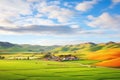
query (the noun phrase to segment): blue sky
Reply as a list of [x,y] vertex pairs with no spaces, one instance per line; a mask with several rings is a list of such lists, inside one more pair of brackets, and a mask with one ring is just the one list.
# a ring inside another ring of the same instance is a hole
[[120,0],[0,0],[0,41],[5,41],[20,44],[50,45],[60,45],[73,44],[77,44],[85,42],[94,42],[99,43],[111,41],[119,42],[120,40]]

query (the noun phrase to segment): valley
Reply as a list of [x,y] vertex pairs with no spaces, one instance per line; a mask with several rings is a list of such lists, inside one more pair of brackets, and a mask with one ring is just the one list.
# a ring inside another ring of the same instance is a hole
[[[106,43],[102,43],[98,44],[92,43],[84,43],[75,45],[57,46],[49,50],[37,52],[37,51],[31,52],[33,51],[25,52],[22,49],[24,48],[22,47],[17,48],[20,50],[16,50],[16,45],[18,46],[20,46],[16,44],[15,46],[8,46],[8,45],[4,43],[4,45],[0,45],[0,79],[5,80],[54,80],[79,80],[119,80],[120,70],[120,43],[113,42],[110,42]],[[36,49],[41,49],[40,45],[39,47],[38,45],[37,48],[35,48],[29,45],[30,47],[28,48],[27,46],[27,50],[31,49],[35,50]],[[48,46],[44,47],[41,47],[44,49]],[[8,43],[11,44],[13,43]],[[18,51],[21,50],[22,50],[22,51]],[[1,52],[4,51],[6,52]]]

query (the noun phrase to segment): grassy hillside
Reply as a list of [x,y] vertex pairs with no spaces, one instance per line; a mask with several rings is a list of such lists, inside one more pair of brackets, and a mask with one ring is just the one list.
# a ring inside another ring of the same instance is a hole
[[120,67],[120,48],[116,48],[112,49],[100,50],[91,54],[91,52],[87,57],[88,59],[93,60],[101,60],[101,62],[95,64],[95,65],[100,66],[113,67]]
[[54,53],[58,55],[61,54],[71,54],[81,57],[81,55],[83,55],[94,52],[101,50],[105,50],[109,49],[120,48],[120,43],[110,42],[106,43],[102,43],[98,44],[92,43],[86,43],[75,45],[69,45],[57,48],[51,51]]
[[100,62],[96,63],[95,65],[99,66],[112,67],[119,67],[120,69],[120,56],[119,58],[115,58],[113,59],[107,60]]
[[88,56],[87,54],[87,56],[88,59],[97,60],[108,60],[118,58],[120,58],[120,48],[116,48],[112,49],[101,50],[91,53],[90,52]]
[[71,54],[76,56],[80,58],[81,59],[96,60],[100,61],[101,62],[97,63],[98,62],[94,63],[95,65],[100,66],[115,67],[120,67],[120,63],[119,65],[120,61],[119,62],[120,54],[120,43],[110,42],[106,43],[102,43],[98,44],[92,43],[85,43],[77,45],[73,45],[65,46],[57,48],[52,51],[55,55],[58,55],[56,56],[63,54],[61,55]]

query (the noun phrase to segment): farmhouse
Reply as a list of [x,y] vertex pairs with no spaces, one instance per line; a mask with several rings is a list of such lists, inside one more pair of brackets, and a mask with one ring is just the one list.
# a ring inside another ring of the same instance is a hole
[[77,60],[79,59],[75,56],[71,55],[61,55],[59,56],[62,61],[68,61]]
[[49,60],[58,61],[68,61],[77,60],[79,59],[75,56],[71,55],[61,55],[57,56],[51,55],[47,55],[43,58],[45,58],[45,60]]

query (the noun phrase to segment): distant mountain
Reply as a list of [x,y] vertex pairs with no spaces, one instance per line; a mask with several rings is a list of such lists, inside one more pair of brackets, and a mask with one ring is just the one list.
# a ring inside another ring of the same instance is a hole
[[23,44],[25,45],[20,45],[7,42],[0,42],[0,53],[13,52],[44,52],[49,51],[53,49],[59,47],[57,46],[45,46],[35,45]]
[[12,47],[16,45],[8,42],[0,42],[0,47],[1,47],[7,48]]
[[71,45],[61,46],[62,47],[58,46],[47,46],[33,45],[26,44],[20,45],[7,42],[0,42],[0,52],[43,52],[50,51],[54,53],[64,54],[71,53],[71,54],[75,53],[75,55],[80,56],[82,55],[80,54],[84,54],[90,52],[94,52],[96,51],[109,49],[114,48],[120,48],[120,43],[112,42],[104,43],[100,43],[98,44],[90,42],[86,43],[83,43],[75,45]]

